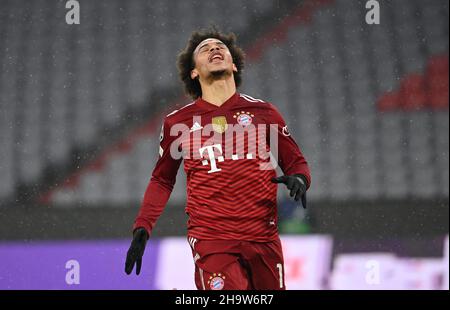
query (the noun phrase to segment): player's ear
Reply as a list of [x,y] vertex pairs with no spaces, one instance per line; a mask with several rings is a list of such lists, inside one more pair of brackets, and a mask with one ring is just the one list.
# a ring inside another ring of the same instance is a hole
[[190,77],[191,75],[191,79],[193,79],[193,80],[197,78],[198,76],[199,75],[197,70],[195,69],[194,68],[191,72]]
[[236,65],[233,63],[232,66],[233,72],[238,72]]

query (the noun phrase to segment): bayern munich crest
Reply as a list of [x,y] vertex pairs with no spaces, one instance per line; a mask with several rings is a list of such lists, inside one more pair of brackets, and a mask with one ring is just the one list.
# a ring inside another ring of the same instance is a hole
[[221,290],[224,288],[225,280],[225,276],[220,273],[216,274],[215,272],[213,275],[209,277],[208,283],[210,287],[211,290]]
[[239,124],[244,127],[249,126],[252,122],[254,115],[249,112],[241,111],[242,112],[238,112],[232,117],[235,118],[236,118],[238,123]]

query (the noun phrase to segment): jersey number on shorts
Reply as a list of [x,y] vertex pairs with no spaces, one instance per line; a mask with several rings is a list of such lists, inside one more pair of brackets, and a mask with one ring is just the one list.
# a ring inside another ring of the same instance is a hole
[[276,266],[277,270],[278,268],[279,276],[279,282],[280,288],[283,288],[283,265],[280,263],[279,262]]

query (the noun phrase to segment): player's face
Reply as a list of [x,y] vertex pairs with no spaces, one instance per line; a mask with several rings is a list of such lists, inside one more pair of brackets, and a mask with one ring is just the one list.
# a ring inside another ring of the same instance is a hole
[[237,69],[233,62],[231,54],[227,46],[218,39],[211,38],[203,41],[199,44],[193,54],[195,66],[191,73],[191,78],[195,79],[196,77],[200,77],[200,79],[205,79],[212,75],[223,73],[230,76],[233,72],[237,72]]

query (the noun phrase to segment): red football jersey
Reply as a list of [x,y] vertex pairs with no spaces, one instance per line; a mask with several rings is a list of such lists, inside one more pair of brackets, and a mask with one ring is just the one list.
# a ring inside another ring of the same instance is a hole
[[280,166],[285,175],[300,174],[304,175],[308,181],[307,187],[311,184],[310,173],[307,163],[299,148],[291,136],[283,119],[275,107],[271,104],[244,94],[236,93],[222,105],[218,107],[200,98],[178,110],[174,111],[165,118],[160,138],[160,156],[154,169],[137,218],[133,228],[143,227],[150,233],[167,202],[174,185],[179,165],[183,160],[187,179],[187,199],[186,212],[189,216],[188,225],[188,235],[201,240],[241,240],[263,242],[275,240],[278,234],[277,225],[277,185],[269,181],[276,176],[274,163]]

